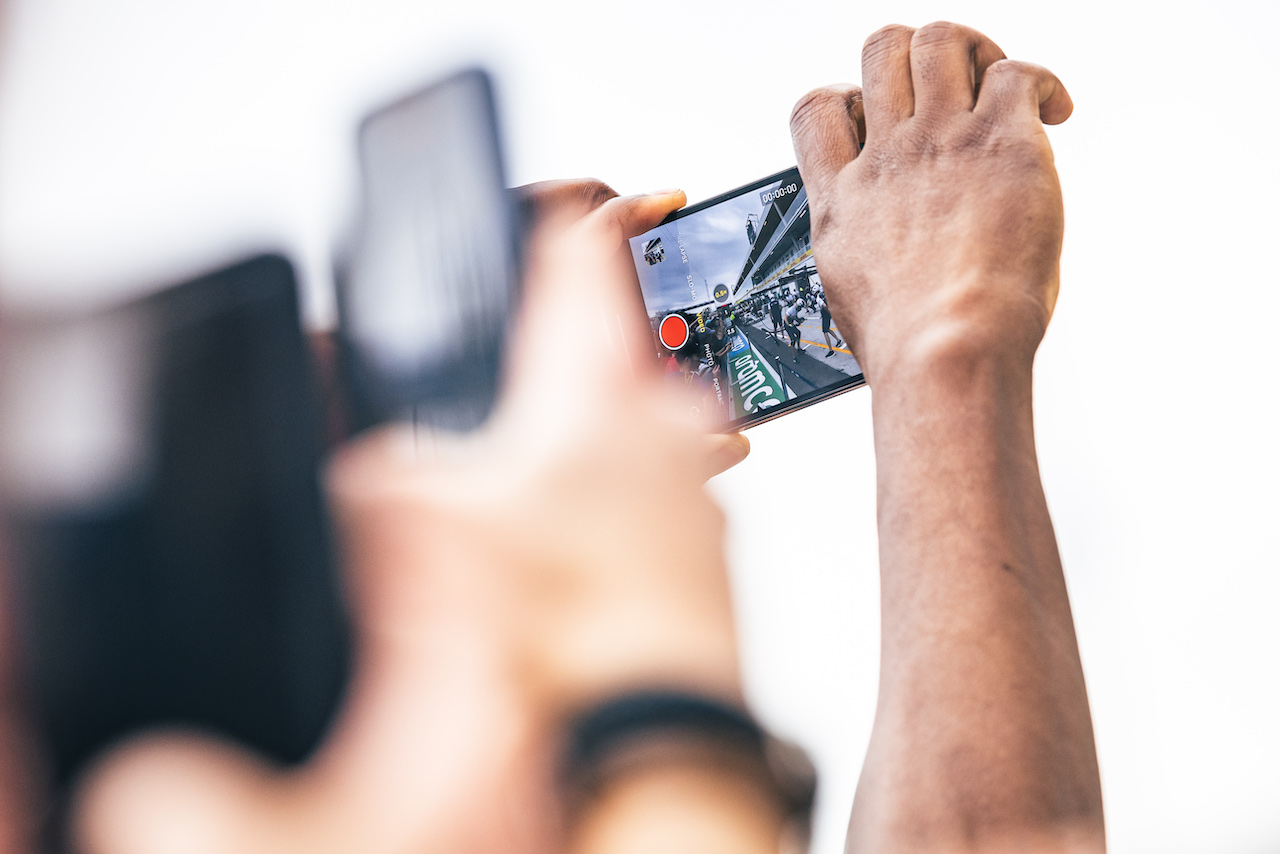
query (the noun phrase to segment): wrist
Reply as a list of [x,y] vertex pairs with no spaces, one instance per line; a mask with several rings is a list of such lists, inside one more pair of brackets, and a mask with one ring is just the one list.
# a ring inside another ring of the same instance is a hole
[[630,625],[626,619],[616,619],[608,626],[590,622],[549,640],[544,638],[531,674],[542,704],[553,716],[569,714],[613,696],[656,687],[692,692],[739,706],[744,698],[735,634],[716,627],[713,620],[704,620],[700,626],[688,625],[682,631],[678,619],[668,626],[649,620],[650,630]]
[[1030,360],[998,349],[988,349],[958,336],[930,341],[902,358],[884,365],[885,370],[877,375],[873,401],[878,477],[883,480],[899,469],[930,471],[934,479],[947,472],[1002,465],[998,461],[1010,459],[1035,460],[1032,400],[1032,373]]
[[993,345],[963,328],[935,327],[931,335],[918,337],[911,347],[898,351],[893,359],[882,362],[874,380],[873,415],[879,481],[887,483],[918,477],[938,490],[948,481],[967,488],[979,480],[995,491],[1015,471],[1035,471],[1031,354]]
[[969,276],[945,287],[939,287],[926,303],[907,315],[896,312],[868,319],[866,341],[863,352],[869,383],[874,387],[892,382],[944,379],[963,382],[971,376],[998,374],[1008,381],[1029,380],[1034,356],[1045,331],[1051,310],[1033,294],[1044,289],[992,281],[990,277]]
[[573,854],[609,854],[660,851],[678,854],[713,851],[777,853],[786,828],[785,816],[762,787],[733,767],[700,762],[671,762],[644,768],[613,782],[573,824],[568,849]]
[[993,342],[991,336],[964,324],[935,324],[906,341],[867,358],[875,365],[872,386],[879,393],[893,389],[934,389],[938,391],[971,394],[975,392],[1005,394],[1031,388],[1033,351],[1004,342]]
[[[696,851],[708,850],[777,851],[784,832],[802,847],[808,836],[816,782],[813,766],[802,750],[767,733],[742,706],[690,692],[663,690],[643,690],[612,697],[576,714],[569,726],[561,772],[568,803],[568,813],[579,851],[657,850]],[[616,839],[623,849],[603,843]],[[647,834],[650,843],[635,847]]]

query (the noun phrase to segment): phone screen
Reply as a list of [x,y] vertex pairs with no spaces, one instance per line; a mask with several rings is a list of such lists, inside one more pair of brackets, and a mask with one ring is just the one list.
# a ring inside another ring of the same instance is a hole
[[660,226],[629,241],[658,354],[671,381],[690,385],[700,402],[694,407],[727,430],[740,430],[866,383],[862,371],[831,315],[813,258],[809,205],[798,169],[793,168],[671,214]]

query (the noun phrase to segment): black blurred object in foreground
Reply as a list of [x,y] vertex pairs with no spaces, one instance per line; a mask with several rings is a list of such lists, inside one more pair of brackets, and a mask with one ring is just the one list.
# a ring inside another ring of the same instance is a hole
[[363,122],[358,135],[363,191],[359,221],[349,249],[340,254],[337,265],[341,351],[354,430],[391,420],[412,420],[442,430],[467,431],[486,420],[496,400],[508,335],[517,309],[520,279],[520,229],[512,196],[507,193],[491,82],[486,74],[474,69],[456,75],[376,111]]
[[[337,707],[349,667],[347,631],[318,476],[321,451],[317,388],[299,318],[294,271],[284,258],[263,255],[86,321],[95,333],[70,331],[66,319],[19,331],[4,370],[46,370],[46,380],[7,383],[6,401],[39,418],[42,401],[68,395],[97,401],[100,411],[85,411],[71,423],[36,423],[3,436],[11,474],[7,510],[18,565],[19,629],[34,718],[53,760],[56,785],[62,788],[85,762],[120,737],[154,725],[195,727],[229,736],[285,764],[299,761],[316,746]],[[76,445],[100,449],[80,468],[88,471],[103,454],[123,455],[129,463],[106,468],[111,476],[50,486],[58,464]],[[11,463],[29,466],[44,456],[48,463],[24,474]],[[77,384],[77,371],[99,378]]]

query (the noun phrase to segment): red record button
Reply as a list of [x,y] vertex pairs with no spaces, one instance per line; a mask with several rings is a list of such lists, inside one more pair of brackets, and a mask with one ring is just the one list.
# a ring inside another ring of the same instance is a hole
[[689,337],[689,324],[680,314],[670,314],[663,319],[659,328],[659,337],[663,345],[674,352],[680,349],[687,343]]

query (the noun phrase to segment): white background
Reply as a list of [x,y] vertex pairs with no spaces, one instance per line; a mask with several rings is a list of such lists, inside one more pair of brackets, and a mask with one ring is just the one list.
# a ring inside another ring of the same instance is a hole
[[[444,5],[390,0],[117,0],[31,0],[8,8],[0,81],[0,282],[9,305],[81,304],[147,288],[248,244],[285,246],[302,266],[311,321],[332,320],[327,257],[351,194],[351,128],[362,110],[469,57],[488,61],[499,75],[514,182],[593,174],[626,193],[680,186],[696,201],[793,163],[786,117],[807,88],[859,78],[860,44],[878,25],[954,19],[987,31],[1010,55],[1052,67],[1074,95],[1076,115],[1051,132],[1068,209],[1062,296],[1038,361],[1036,416],[1044,479],[1068,573],[1095,718],[1113,852],[1280,852],[1280,524],[1275,318],[1279,302],[1275,84],[1280,3],[863,3],[663,2],[623,4],[478,0]],[[838,852],[875,702],[878,620],[870,393],[864,390],[752,431],[753,457],[715,485],[729,509],[751,695],[769,722],[812,748],[825,775],[816,851]]]

